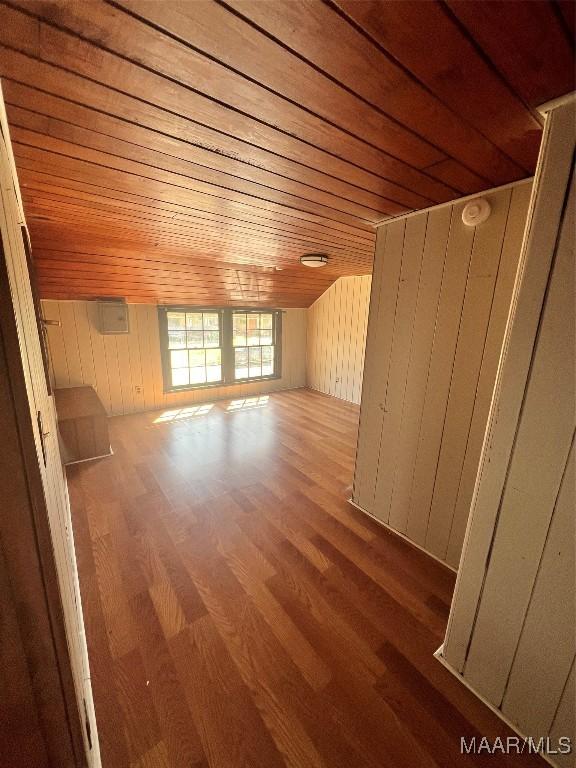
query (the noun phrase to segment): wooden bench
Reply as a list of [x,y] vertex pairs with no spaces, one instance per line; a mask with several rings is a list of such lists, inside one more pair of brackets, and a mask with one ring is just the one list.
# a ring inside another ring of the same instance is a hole
[[111,451],[108,427],[108,418],[105,410],[94,389],[90,386],[80,386],[55,390],[54,394],[63,460],[67,464],[111,455]]

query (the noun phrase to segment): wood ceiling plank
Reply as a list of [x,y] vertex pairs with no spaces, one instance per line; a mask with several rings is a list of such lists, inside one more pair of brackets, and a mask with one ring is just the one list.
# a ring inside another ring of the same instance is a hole
[[242,297],[256,296],[258,300],[276,301],[280,298],[290,305],[294,302],[312,302],[317,297],[317,293],[298,293],[289,291],[277,286],[271,289],[256,285],[250,288],[233,288],[216,291],[196,286],[160,284],[156,281],[146,282],[113,283],[112,281],[101,282],[97,280],[84,282],[76,281],[72,286],[65,280],[58,283],[58,279],[43,278],[42,285],[48,289],[52,289],[65,283],[69,290],[86,293],[91,293],[95,296],[106,296],[111,291],[129,292],[161,296],[165,302],[172,296],[180,297],[185,295],[188,300],[192,299],[195,304],[206,304],[208,299],[215,304],[226,304],[229,299],[235,296]]
[[375,234],[362,232],[358,234],[339,232],[320,224],[276,219],[264,218],[249,210],[243,210],[241,219],[230,216],[221,211],[215,212],[187,206],[170,201],[163,201],[119,190],[110,190],[102,186],[35,170],[26,158],[18,158],[18,170],[23,196],[31,197],[55,196],[70,200],[85,201],[95,208],[114,209],[146,213],[188,223],[196,223],[249,235],[255,230],[279,237],[306,238],[329,244],[342,245],[353,243],[355,248],[373,250]]
[[[34,253],[38,254],[45,248],[53,248],[56,242],[58,250],[72,251],[78,253],[101,253],[113,255],[142,254],[160,261],[166,253],[169,257],[178,256],[191,260],[201,257],[208,260],[232,262],[240,266],[255,265],[266,268],[293,268],[299,264],[300,251],[292,252],[284,248],[268,249],[264,252],[253,249],[243,250],[233,243],[216,243],[201,240],[195,241],[187,240],[183,243],[156,237],[149,237],[140,233],[125,233],[103,228],[99,230],[92,226],[86,229],[86,236],[79,243],[77,235],[78,227],[73,224],[42,222],[39,226],[33,221],[30,225],[30,231],[34,238]],[[352,252],[348,254],[334,253],[329,255],[330,271],[337,273],[340,268],[351,267],[371,266],[372,257]]]
[[[377,210],[382,200],[389,200],[407,208],[431,205],[433,200],[370,174],[365,174],[375,191],[361,187],[267,151],[174,115],[168,115],[160,109],[148,105],[146,109],[135,99],[117,94],[114,103],[115,114],[103,112],[93,100],[89,107],[5,78],[2,83],[6,104],[17,106],[58,118],[73,125],[91,129],[103,134],[144,146],[155,146],[169,154],[251,181],[263,183],[268,179],[275,179],[279,189],[285,184],[295,184],[294,189],[302,188],[346,200],[355,200],[358,204]],[[128,119],[133,109],[138,109],[138,122]]]
[[[254,0],[225,0],[225,4],[267,32],[366,101],[421,135],[447,155],[488,182],[501,183],[521,177],[534,168],[537,155],[537,144],[530,156],[523,156],[520,163],[513,160],[471,123],[463,119],[468,109],[453,110],[392,58],[370,43],[364,35],[328,5],[312,0],[275,0],[271,4]],[[135,0],[121,0],[121,4],[140,9],[138,13],[159,22],[165,4],[154,2],[142,4]],[[383,23],[392,36],[403,26],[402,5],[395,2],[390,14]],[[185,3],[186,16],[193,15],[195,23],[204,12],[203,2]],[[425,46],[419,48],[421,59],[430,62],[429,37]],[[434,26],[421,19],[420,30],[435,30]],[[523,107],[524,127],[534,121]],[[354,2],[360,13],[365,13],[367,4]],[[378,6],[378,16],[383,17],[386,5]],[[235,57],[245,65],[242,49]],[[420,3],[421,13],[426,13],[425,4]],[[285,82],[293,84],[292,78],[284,78]],[[229,56],[232,60],[236,52],[230,51]],[[271,67],[265,67],[267,76]]]
[[83,127],[62,119],[52,111],[42,113],[11,104],[7,100],[7,108],[10,124],[30,129],[86,146],[112,152],[128,158],[145,160],[149,152],[155,152],[160,158],[161,167],[166,169],[191,173],[206,181],[228,186],[227,181],[231,180],[232,185],[239,184],[250,194],[250,185],[254,185],[257,194],[266,194],[265,190],[269,189],[369,219],[377,213],[381,217],[387,215],[396,215],[411,209],[394,201],[365,192],[359,195],[370,203],[358,201],[354,192],[362,192],[356,188],[351,188],[348,198],[334,194],[273,173],[217,154],[132,125],[125,132],[116,130],[123,125],[120,121],[110,125],[110,118],[85,110],[86,123]]
[[156,258],[145,252],[124,252],[120,254],[81,252],[45,247],[35,251],[35,259],[60,261],[72,264],[76,261],[79,266],[92,263],[115,266],[133,266],[137,268],[157,268],[170,271],[199,271],[208,277],[209,281],[234,280],[240,275],[277,278],[297,284],[314,285],[330,284],[337,276],[329,264],[324,269],[312,271],[300,265],[288,267],[279,275],[274,267],[256,267],[252,265],[231,264],[217,260],[213,260],[162,253]]
[[[153,16],[170,35],[162,34],[133,15],[101,2],[84,3],[62,0],[57,4],[42,1],[31,4],[24,0],[20,5],[40,19],[72,32],[82,38],[202,92],[211,98],[246,113],[270,126],[282,125],[283,129],[317,145],[332,135],[351,150],[355,147],[361,151],[376,148],[408,162],[416,167],[424,167],[443,158],[443,153],[397,122],[379,114],[304,65],[296,58],[244,24],[215,3],[196,0],[192,3],[148,3],[135,6],[137,16]],[[295,82],[289,98],[285,98],[267,81],[277,74],[274,85]],[[227,59],[239,48],[242,52],[241,62],[237,57],[234,67]],[[247,74],[244,70],[250,64],[254,65]]]
[[[170,233],[165,235],[156,231],[137,230],[127,227],[123,228],[105,223],[101,225],[76,219],[69,220],[62,219],[54,221],[31,222],[30,227],[42,241],[60,232],[60,241],[65,242],[74,238],[76,233],[82,228],[84,240],[89,248],[95,242],[118,243],[131,243],[133,247],[148,245],[163,250],[175,249],[185,252],[195,249],[201,249],[220,258],[234,258],[240,263],[257,263],[265,265],[293,266],[297,264],[302,253],[309,252],[299,247],[292,247],[281,244],[272,247],[267,244],[263,247],[256,242],[246,241],[233,242],[211,238],[210,234],[178,238]],[[371,256],[350,251],[337,251],[331,250],[327,254],[332,264],[353,263],[371,263]]]
[[[114,254],[135,253],[147,254],[160,262],[164,254],[181,256],[193,260],[200,256],[205,259],[234,261],[240,266],[252,264],[270,268],[278,266],[285,268],[293,268],[298,264],[299,254],[289,252],[281,248],[271,251],[261,252],[249,250],[244,252],[233,244],[214,244],[203,241],[188,241],[184,244],[169,240],[145,237],[141,234],[124,236],[114,231],[98,231],[93,227],[87,228],[86,235],[81,245],[77,245],[77,227],[60,224],[43,223],[40,230],[30,226],[31,233],[35,238],[35,254],[40,254],[44,248],[50,248],[57,236],[59,248],[67,251]],[[336,272],[346,267],[351,269],[371,266],[372,260],[362,255],[350,254],[333,254],[329,256],[330,269]]]
[[269,284],[258,283],[229,285],[222,284],[217,286],[204,284],[200,281],[178,281],[158,275],[119,273],[86,272],[76,271],[70,274],[49,267],[42,270],[42,282],[46,285],[55,285],[64,283],[71,288],[79,286],[85,288],[93,285],[104,286],[114,286],[122,289],[135,291],[139,288],[146,289],[152,287],[161,292],[189,292],[198,295],[212,294],[224,297],[233,291],[250,291],[257,290],[261,295],[275,296],[279,295],[309,298],[318,295],[318,289],[296,289],[288,285],[279,283]]
[[[281,298],[273,301],[265,300],[230,299],[222,306],[231,306],[240,307],[259,306],[276,308],[280,307],[291,308],[308,308],[314,301],[294,300],[289,303]],[[120,295],[127,303],[136,304],[171,304],[180,303],[184,305],[194,305],[194,297],[186,295],[180,297],[176,297],[171,301],[163,301],[161,297],[126,294]],[[51,287],[40,286],[43,299],[52,300],[92,300],[99,297],[86,293],[69,293],[64,286],[55,288]],[[214,302],[207,301],[206,306],[215,306]]]
[[[131,215],[125,211],[116,212],[99,210],[98,216],[101,223],[111,226],[122,226],[144,231],[157,231],[161,233],[173,233],[180,236],[190,237],[209,234],[216,240],[226,241],[232,238],[238,242],[247,242],[265,247],[277,244],[295,248],[302,252],[309,250],[327,248],[335,253],[352,251],[372,256],[372,249],[353,246],[346,246],[313,238],[271,236],[256,230],[252,231],[222,232],[206,225],[206,222],[192,223],[178,221],[173,218],[162,219],[152,213],[145,215],[141,213],[137,216]],[[70,203],[64,199],[55,200],[45,197],[36,203],[26,193],[23,197],[29,222],[60,221],[80,225],[94,220],[94,208]]]
[[[10,105],[7,109],[11,127],[37,133],[45,140],[34,145],[50,148],[48,139],[56,139],[66,149],[65,144],[98,151],[115,157],[134,161],[161,170],[166,170],[190,179],[237,191],[256,198],[272,200],[284,205],[298,207],[318,205],[317,212],[334,210],[373,222],[390,215],[397,215],[408,210],[403,206],[380,199],[378,209],[368,208],[353,201],[321,193],[297,184],[297,192],[286,189],[289,185],[274,177],[258,180],[247,180],[220,170],[214,170],[187,158],[181,158],[163,151],[161,142],[156,142],[156,147],[141,145],[59,120],[56,116],[43,115]],[[107,159],[103,158],[103,164],[108,165]]]
[[[105,292],[133,300],[307,306],[339,276],[371,272],[376,221],[523,177],[533,169],[541,127],[530,106],[573,87],[572,14],[561,1],[528,3],[428,2],[281,0],[262,4],[251,0],[137,2],[133,0],[81,3],[72,0],[8,0],[0,6],[0,75],[4,78],[16,159],[43,295],[61,298],[95,297]],[[330,265],[316,275],[299,265],[299,256],[308,250],[328,253]]]
[[[239,113],[232,116],[220,105],[215,104],[210,114],[204,114],[198,105],[191,104],[188,112],[183,114],[182,99],[171,98],[172,91],[164,95],[162,105],[150,103],[150,92],[143,88],[136,88],[136,94],[119,90],[122,79],[109,77],[105,85],[52,64],[32,58],[14,49],[6,47],[0,58],[0,73],[4,79],[58,96],[71,102],[89,106],[103,113],[124,119],[133,124],[146,126],[170,136],[175,136],[213,151],[259,167],[271,168],[292,179],[297,168],[298,179],[301,172],[311,176],[314,184],[322,188],[322,179],[329,178],[331,183],[349,184],[413,207],[424,204],[414,199],[416,188],[422,190],[420,196],[438,203],[452,199],[454,190],[405,164],[392,160],[385,169],[390,173],[378,175],[314,147],[287,136],[279,138],[276,132],[266,132],[258,146],[259,127]],[[208,125],[200,122],[199,117],[211,121]],[[73,58],[65,62],[73,67]],[[12,46],[17,38],[11,37]]]
[[[293,266],[298,263],[300,255],[311,251],[300,248],[290,248],[282,245],[275,247],[267,246],[263,247],[256,242],[244,244],[198,236],[182,238],[160,235],[156,232],[150,233],[140,230],[124,229],[108,225],[98,226],[78,220],[60,220],[40,223],[42,242],[46,240],[49,233],[53,236],[55,232],[61,232],[61,240],[68,243],[81,226],[85,229],[85,241],[90,249],[94,243],[107,239],[108,244],[124,242],[131,244],[134,248],[147,245],[159,250],[177,249],[183,252],[201,250],[220,259],[229,258],[237,259],[238,263],[256,263],[264,265]],[[327,254],[332,264],[353,263],[371,263],[371,257],[351,251],[347,252],[339,252],[333,251]]]
[[[49,17],[55,11],[61,23],[63,14],[69,26],[77,25],[87,34],[114,42],[120,56],[54,27],[45,22],[5,6],[1,10],[0,41],[9,47],[16,47],[31,56],[59,66],[143,99],[184,116],[194,116],[195,120],[222,129],[239,137],[296,159],[287,149],[296,150],[296,144],[314,146],[375,173],[390,177],[395,172],[408,175],[419,165],[427,165],[443,157],[438,151],[412,152],[410,160],[413,167],[354,137],[266,90],[254,98],[255,83],[245,94],[245,79],[238,76],[238,81],[215,76],[215,63],[187,48],[164,50],[162,46],[156,62],[164,74],[159,74],[151,68],[152,62],[148,62],[146,67],[135,64],[127,59],[136,52],[137,56],[154,55],[161,36],[151,29],[152,36],[141,37],[144,24],[138,35],[133,29],[129,37],[125,35],[126,23],[115,23],[113,28],[104,28],[78,17],[87,9],[96,14],[99,4],[81,3],[70,6],[37,3],[26,7],[32,12]],[[247,112],[253,100],[256,106],[263,106],[269,113],[255,117]],[[207,89],[211,96],[204,96]]]
[[552,3],[547,0],[532,0],[528,2],[507,2],[500,0],[485,2],[481,0],[445,0],[450,10],[493,63],[511,86],[531,107],[535,108],[545,102],[573,91],[575,86],[575,77],[573,51],[564,33]]
[[487,182],[450,158],[449,159],[441,161],[427,170],[437,178],[451,185],[463,194],[470,194],[486,190],[486,183]]
[[335,276],[328,276],[323,279],[306,280],[304,275],[294,274],[295,270],[290,270],[289,276],[272,273],[253,273],[239,269],[229,275],[219,273],[214,269],[193,267],[140,260],[132,260],[133,265],[128,266],[129,260],[118,260],[102,257],[83,258],[79,262],[77,254],[70,254],[67,259],[62,256],[52,258],[43,253],[36,261],[39,270],[45,275],[90,274],[125,275],[150,275],[171,280],[177,283],[182,280],[184,284],[201,285],[207,288],[250,286],[255,280],[262,285],[283,285],[288,289],[298,292],[315,292],[322,287],[330,285]]
[[157,278],[122,276],[78,275],[60,277],[45,271],[40,277],[40,283],[46,287],[56,288],[65,286],[68,292],[90,293],[96,297],[100,296],[124,294],[146,293],[166,297],[173,295],[192,295],[199,297],[208,295],[216,298],[225,303],[226,299],[234,294],[239,296],[256,293],[262,298],[274,299],[281,296],[286,299],[310,301],[317,297],[321,289],[314,291],[295,291],[283,284],[265,285],[254,283],[250,286],[221,286],[217,288],[195,284],[190,284],[165,281],[160,283]]
[[[405,0],[401,3],[390,0],[368,0],[360,3],[353,0],[335,0],[338,8],[384,50],[442,101],[530,173],[534,170],[539,149],[541,124],[511,88],[498,75],[451,16],[445,12],[443,4],[435,0],[428,2]],[[244,6],[246,0],[234,0],[234,5]],[[432,38],[434,47],[433,55],[429,55]]]
[[[193,194],[201,194],[273,211],[277,209],[299,218],[311,220],[317,218],[332,223],[369,231],[376,222],[385,217],[380,213],[372,212],[371,218],[362,217],[264,187],[230,177],[224,178],[213,172],[201,172],[198,166],[191,166],[184,161],[171,160],[166,156],[141,148],[129,153],[137,160],[50,136],[13,125],[11,131],[13,143],[21,147],[35,148],[59,158],[79,160],[101,169],[118,171],[143,179],[143,185],[149,181],[159,181]],[[199,177],[210,178],[212,174],[213,181],[207,181]],[[161,167],[154,162],[162,162]],[[218,179],[222,184],[215,184]],[[53,133],[58,130],[54,126]]]
[[225,190],[218,190],[219,194],[207,194],[202,191],[181,186],[173,175],[165,172],[148,175],[145,168],[133,168],[133,172],[127,171],[128,162],[118,163],[118,167],[104,167],[93,162],[48,151],[13,141],[15,155],[22,166],[80,181],[88,179],[110,189],[116,189],[168,202],[173,202],[216,212],[223,211],[242,220],[242,215],[252,212],[263,218],[296,223],[300,221],[322,225],[329,229],[354,235],[362,232],[370,234],[373,227],[357,219],[357,226],[335,219],[331,219],[298,209],[284,207],[268,201],[259,200],[257,204],[241,195]]

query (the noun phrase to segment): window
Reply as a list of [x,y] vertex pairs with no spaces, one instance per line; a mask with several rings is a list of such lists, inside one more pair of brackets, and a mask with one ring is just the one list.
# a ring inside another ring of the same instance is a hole
[[182,307],[159,307],[160,334],[165,391],[215,386],[240,382],[279,378],[281,362],[281,314],[279,310],[226,309]]
[[274,372],[274,315],[270,312],[245,312],[233,311],[233,320],[234,374],[237,380],[259,378],[272,376]]

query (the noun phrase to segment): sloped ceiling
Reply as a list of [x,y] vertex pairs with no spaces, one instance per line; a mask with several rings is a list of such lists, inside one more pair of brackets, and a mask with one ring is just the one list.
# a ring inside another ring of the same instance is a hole
[[[386,218],[532,175],[542,132],[535,106],[573,89],[573,4],[569,2],[390,2],[342,0],[115,1],[9,2],[0,7],[0,71],[42,297],[85,298],[116,295],[140,302],[308,306],[339,276],[370,272],[376,223]],[[313,271],[299,265],[299,255],[310,251],[328,254],[329,266]]]

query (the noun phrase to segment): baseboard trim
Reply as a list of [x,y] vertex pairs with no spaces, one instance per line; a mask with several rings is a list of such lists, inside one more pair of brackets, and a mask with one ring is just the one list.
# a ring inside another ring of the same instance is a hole
[[318,389],[308,384],[303,387],[316,393],[329,398],[336,399],[347,404],[355,406],[359,408],[360,403],[355,401],[339,397],[337,395]]
[[420,545],[410,539],[406,536],[372,514],[360,506],[350,497],[348,500],[350,504],[360,511],[397,536],[414,548],[422,552],[432,559],[452,572],[457,573],[458,569],[453,567],[430,552]]
[[77,464],[93,461],[100,459],[106,458],[115,455],[112,448],[110,445],[110,449],[109,453],[104,454],[83,459],[64,462],[64,466],[71,466]]
[[198,400],[185,401],[181,403],[171,403],[163,406],[155,405],[151,408],[147,408],[119,413],[106,413],[109,419],[140,414],[153,413],[161,411],[175,410],[196,405],[202,405],[230,400],[246,399],[288,391],[294,391],[300,389],[308,389],[304,383],[293,386],[280,387],[272,389],[265,389],[257,393],[245,394],[232,393],[215,397]]

